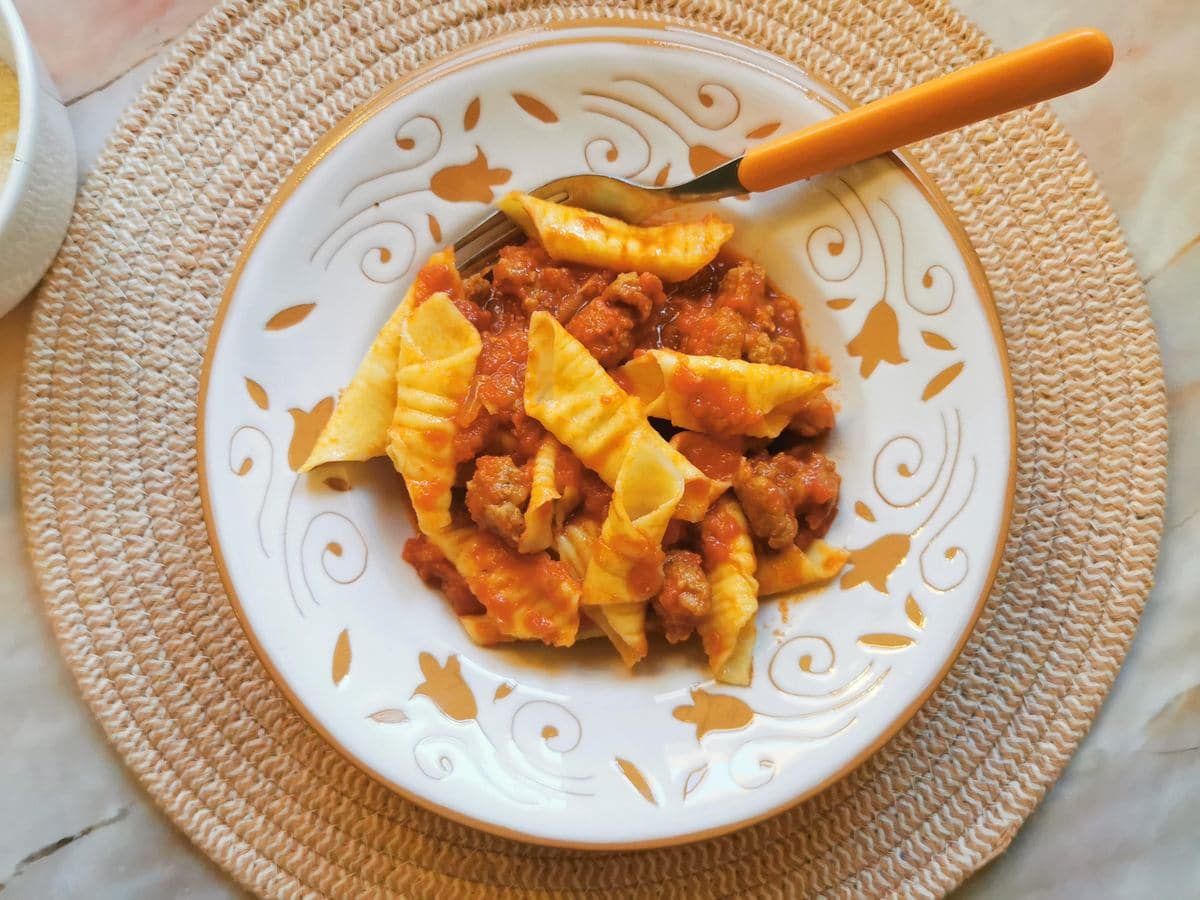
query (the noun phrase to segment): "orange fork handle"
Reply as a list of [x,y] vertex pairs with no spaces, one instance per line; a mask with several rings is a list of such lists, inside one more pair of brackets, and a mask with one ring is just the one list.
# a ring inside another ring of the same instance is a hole
[[1100,79],[1113,63],[1113,46],[1100,30],[1086,28],[1070,31],[993,58],[854,109],[749,149],[738,166],[738,178],[749,191],[763,191],[857,162],[966,125],[1086,87]]

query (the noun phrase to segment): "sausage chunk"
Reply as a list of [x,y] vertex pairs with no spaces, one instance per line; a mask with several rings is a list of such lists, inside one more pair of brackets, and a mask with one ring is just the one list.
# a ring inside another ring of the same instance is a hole
[[531,476],[527,468],[516,465],[511,456],[481,456],[477,459],[473,478],[467,483],[466,504],[473,521],[480,527],[495,534],[511,546],[515,547],[524,529],[524,508],[528,503],[531,487]]
[[744,263],[728,270],[722,279],[715,304],[735,311],[752,320],[765,305],[766,295],[766,279],[764,271],[761,266],[751,263]]
[[831,402],[825,394],[821,393],[808,400],[803,407],[794,414],[788,428],[804,437],[814,437],[831,430],[835,422],[835,413]]
[[734,490],[749,522],[752,532],[772,549],[779,550],[802,539],[806,541],[826,533],[836,508],[840,479],[831,460],[817,452],[805,449],[768,455],[764,454],[742,460],[734,479]]
[[803,358],[803,347],[796,338],[788,334],[770,335],[763,331],[754,331],[745,338],[745,355],[748,362],[772,365],[787,365],[798,367],[796,360]]
[[741,358],[748,329],[746,320],[733,309],[726,307],[708,307],[682,314],[674,327],[680,351],[692,355],[706,355],[734,359]]
[[672,550],[667,553],[664,565],[664,581],[660,591],[653,601],[653,605],[663,624],[665,635],[670,643],[676,643],[687,639],[711,608],[711,589],[699,554],[685,550]]
[[497,293],[519,299],[526,316],[537,310],[544,310],[561,317],[577,308],[580,303],[600,294],[607,281],[605,274],[583,267],[576,267],[554,262],[539,245],[531,243],[519,246],[507,246],[500,250],[498,259],[492,270],[492,286]]
[[791,492],[801,524],[801,544],[806,545],[808,540],[823,536],[828,530],[836,513],[840,486],[840,477],[833,461],[824,455],[808,448],[795,448],[788,451],[788,455],[797,461],[800,468],[797,476],[792,479]]
[[782,549],[794,542],[798,531],[798,525],[788,489],[789,465],[782,460],[791,460],[786,454],[776,454],[773,458],[767,455],[743,459],[734,478],[734,491],[746,515],[753,533],[767,542],[772,549]]
[[585,345],[591,354],[606,368],[616,367],[629,358],[635,347],[634,329],[648,318],[655,305],[666,303],[661,280],[651,273],[622,273],[600,295],[581,309],[567,324],[567,331]]

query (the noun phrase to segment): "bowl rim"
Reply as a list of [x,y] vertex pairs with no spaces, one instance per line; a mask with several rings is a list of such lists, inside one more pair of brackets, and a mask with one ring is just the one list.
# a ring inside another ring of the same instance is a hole
[[6,34],[12,47],[13,62],[12,67],[18,86],[18,122],[17,139],[12,164],[8,176],[0,185],[0,234],[4,233],[13,218],[29,181],[40,80],[37,61],[28,34],[12,0],[0,0],[0,31]]

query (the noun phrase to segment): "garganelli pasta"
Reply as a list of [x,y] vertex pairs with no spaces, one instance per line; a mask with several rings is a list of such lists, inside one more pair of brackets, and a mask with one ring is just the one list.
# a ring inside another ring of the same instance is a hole
[[648,416],[668,419],[675,426],[694,431],[776,438],[811,398],[833,384],[830,376],[784,366],[762,364],[711,356],[690,356],[672,350],[645,350],[616,371],[616,376],[642,404]]
[[[426,277],[417,280],[373,340],[353,379],[341,395],[334,412],[300,471],[304,472],[324,463],[338,461],[362,461],[384,455],[387,450],[387,430],[391,424],[396,406],[396,369],[401,340],[402,325],[415,304],[421,302],[438,289],[461,294],[461,283],[454,268],[452,251],[446,249],[434,255],[422,270]],[[431,277],[430,273],[445,274],[440,278]]]
[[709,262],[732,235],[733,227],[711,215],[698,222],[680,222],[645,228],[635,227],[613,218],[542,200],[529,195],[509,193],[497,205],[525,230],[529,237],[539,242],[553,259],[617,270],[651,273],[667,281],[684,281]]
[[769,284],[761,268],[721,249],[734,229],[717,218],[642,227],[515,193],[499,204],[525,229],[530,241],[505,247],[489,270],[463,280],[448,249],[433,255],[376,337],[302,468],[388,455],[407,486],[419,532],[402,551],[426,582],[440,589],[471,640],[483,646],[527,640],[565,648],[584,638],[605,636],[630,668],[650,652],[649,633],[673,643],[699,638],[715,678],[734,685],[751,682],[759,597],[824,583],[841,571],[848,554],[822,541],[836,512],[840,478],[818,442],[834,425],[830,375],[812,368],[796,303]]

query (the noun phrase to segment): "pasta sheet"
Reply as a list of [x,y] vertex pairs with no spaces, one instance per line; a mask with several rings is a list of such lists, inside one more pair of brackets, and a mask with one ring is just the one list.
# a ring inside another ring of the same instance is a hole
[[575,207],[550,202],[525,194],[510,192],[497,205],[531,237],[537,240],[554,259],[621,271],[649,272],[667,281],[684,281],[710,262],[733,234],[733,226],[710,215],[699,221],[679,222],[647,227],[632,226],[620,220]]
[[551,436],[545,436],[533,460],[530,499],[524,515],[524,529],[518,543],[518,550],[522,553],[532,553],[549,548],[553,541],[553,523],[555,515],[555,503],[563,497],[557,482],[557,460],[562,448],[558,441]]
[[583,584],[583,600],[588,614],[610,638],[626,663],[631,666],[646,655],[645,604],[662,586],[664,552],[662,545],[667,526],[684,494],[684,483],[666,444],[638,436],[626,454],[600,534],[587,568]]
[[702,553],[712,592],[711,613],[698,625],[698,630],[712,670],[719,681],[736,684],[749,684],[754,634],[754,619],[758,606],[759,585],[756,579],[757,562],[748,523],[738,503],[731,497],[725,497],[718,502],[702,524]]
[[815,395],[833,383],[829,376],[784,366],[762,364],[711,356],[692,356],[669,350],[656,349],[641,353],[618,370],[621,380],[643,404],[647,415],[668,419],[678,427],[715,434],[773,438],[779,435],[798,411]]
[[398,361],[395,372],[396,398],[392,423],[388,431],[388,454],[404,479],[422,532],[432,537],[450,526],[451,491],[455,478],[454,439],[458,429],[455,419],[470,385],[482,344],[478,332],[443,292],[421,303],[402,321]]
[[684,480],[684,495],[678,507],[677,517],[693,522],[699,521],[715,499],[729,486],[709,478],[669,444],[650,425],[639,402],[625,393],[589,352],[548,313],[538,311],[532,317],[529,332],[529,350],[524,391],[525,410],[613,488],[630,449],[637,440],[667,455]]
[[492,535],[472,526],[451,528],[430,538],[453,564],[487,611],[487,625],[468,615],[460,618],[472,639],[479,643],[495,643],[502,639],[535,640],[557,647],[573,646],[579,629],[580,585],[566,564],[552,559],[546,553],[518,554]]
[[402,325],[414,306],[429,278],[422,279],[422,274],[437,271],[448,271],[453,277],[442,280],[457,283],[452,250],[447,248],[433,255],[409,290],[374,339],[350,383],[341,394],[334,411],[299,471],[306,472],[322,464],[338,461],[362,461],[384,455],[388,445],[388,429],[394,416],[396,401],[395,371],[400,348]]
[[766,596],[817,585],[828,581],[837,575],[847,562],[849,555],[846,550],[834,547],[821,540],[815,540],[806,551],[793,546],[780,551],[764,555],[759,561],[758,576],[761,595]]

